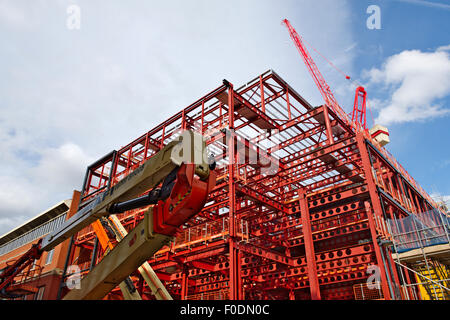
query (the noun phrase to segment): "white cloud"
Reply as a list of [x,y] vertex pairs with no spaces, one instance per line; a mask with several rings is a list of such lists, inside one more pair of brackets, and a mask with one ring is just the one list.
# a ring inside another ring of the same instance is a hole
[[13,227],[18,225],[59,201],[69,199],[74,189],[79,190],[81,186],[83,177],[87,166],[94,161],[94,158],[86,155],[80,147],[72,143],[66,143],[57,148],[46,148],[36,154],[38,159],[31,162],[27,162],[17,156],[9,155],[9,158],[19,161],[11,166],[12,170],[3,172],[0,176],[0,235],[6,232]]
[[438,192],[436,193],[432,193],[430,196],[435,202],[440,203],[445,203],[449,208],[450,206],[450,195],[442,195],[442,194]]
[[450,44],[448,45],[438,47],[436,51],[450,51]]
[[404,2],[412,4],[424,6],[434,8],[448,10],[450,10],[450,5],[438,2],[434,2],[422,0],[396,0],[399,1]]
[[67,143],[57,148],[49,148],[44,150],[41,154],[42,157],[37,167],[33,168],[32,172],[36,181],[45,181],[45,185],[52,185],[55,189],[59,186],[64,185],[70,185],[79,187],[82,181],[83,175],[87,166],[95,160],[95,159],[86,155],[80,147],[72,143]]
[[373,88],[375,84],[381,84],[384,90],[388,90],[391,93],[389,99],[383,100],[376,100],[375,109],[379,109],[379,113],[376,122],[381,124],[388,125],[394,123],[419,121],[445,115],[449,113],[449,109],[444,108],[438,100],[450,95],[450,58],[448,53],[442,47],[434,52],[422,52],[418,50],[407,50],[395,55],[389,57],[380,69],[374,68],[364,73],[369,79],[369,85]]
[[26,19],[23,11],[14,6],[10,3],[6,1],[0,1],[0,22],[11,26],[22,26],[26,25]]
[[20,216],[29,211],[33,206],[33,199],[36,199],[35,194],[37,190],[31,182],[24,178],[19,179],[15,177],[2,176],[0,183],[0,200],[1,204],[0,216],[1,218],[8,217]]
[[343,51],[346,52],[346,53],[356,48],[358,44],[359,43],[355,42],[353,43],[348,47]]

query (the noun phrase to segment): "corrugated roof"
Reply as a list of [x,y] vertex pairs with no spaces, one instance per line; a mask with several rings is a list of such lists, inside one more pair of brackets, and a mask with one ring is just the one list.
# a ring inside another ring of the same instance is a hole
[[0,237],[0,246],[12,240],[29,231],[34,229],[39,226],[65,212],[69,209],[71,202],[70,198],[69,200],[64,200],[58,203],[52,207],[39,214],[33,218],[12,230],[8,232]]

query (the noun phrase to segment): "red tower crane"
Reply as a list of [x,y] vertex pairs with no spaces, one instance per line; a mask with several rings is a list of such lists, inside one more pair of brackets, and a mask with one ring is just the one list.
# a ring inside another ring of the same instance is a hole
[[[303,59],[310,73],[327,105],[331,107],[334,112],[343,120],[349,124],[351,124],[347,115],[339,105],[332,92],[329,86],[326,82],[303,42],[300,36],[292,26],[288,20],[284,19],[282,22],[285,24],[289,31],[291,37]],[[366,130],[366,115],[365,111],[366,101],[366,93],[363,87],[357,87],[354,106],[352,117],[352,122],[362,124],[360,125]],[[347,75],[344,76],[348,80],[351,78]],[[332,66],[337,69],[333,64]]]
[[362,86],[358,86],[356,90],[353,110],[352,115],[352,121],[361,125],[361,127],[365,130],[367,129],[366,120],[366,100],[367,94],[365,90]]

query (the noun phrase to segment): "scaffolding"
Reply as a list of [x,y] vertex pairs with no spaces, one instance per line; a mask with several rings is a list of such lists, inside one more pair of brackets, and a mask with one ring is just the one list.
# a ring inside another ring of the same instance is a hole
[[399,219],[389,220],[388,223],[393,240],[393,255],[397,264],[398,265],[405,268],[407,272],[414,274],[417,283],[403,284],[403,290],[408,299],[419,299],[419,293],[423,299],[438,300],[450,300],[450,217],[443,212],[434,209],[432,210],[412,215]]
[[[37,293],[43,268],[41,265],[36,264],[36,259],[35,261],[15,276],[10,286],[5,289],[5,292],[12,297],[21,298],[25,297],[27,295]],[[12,265],[17,260],[15,259],[7,262],[6,266]]]

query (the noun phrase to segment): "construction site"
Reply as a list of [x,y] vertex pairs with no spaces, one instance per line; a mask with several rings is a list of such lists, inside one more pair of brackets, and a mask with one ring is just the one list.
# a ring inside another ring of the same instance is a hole
[[[73,196],[0,238],[0,296],[5,299],[206,300],[450,300],[450,216],[447,208],[435,202],[385,147],[389,142],[388,129],[380,125],[369,128],[366,122],[366,90],[362,87],[356,88],[353,112],[348,115],[337,102],[298,34],[285,19],[285,25],[324,100],[322,105],[312,105],[301,96],[301,88],[293,88],[273,70],[266,71],[241,86],[235,86],[231,78],[211,86],[211,91],[128,144],[107,154],[88,167],[80,190],[75,190]],[[200,162],[179,161],[172,155],[175,147],[199,136],[203,147],[187,144],[194,158],[200,153]]]

